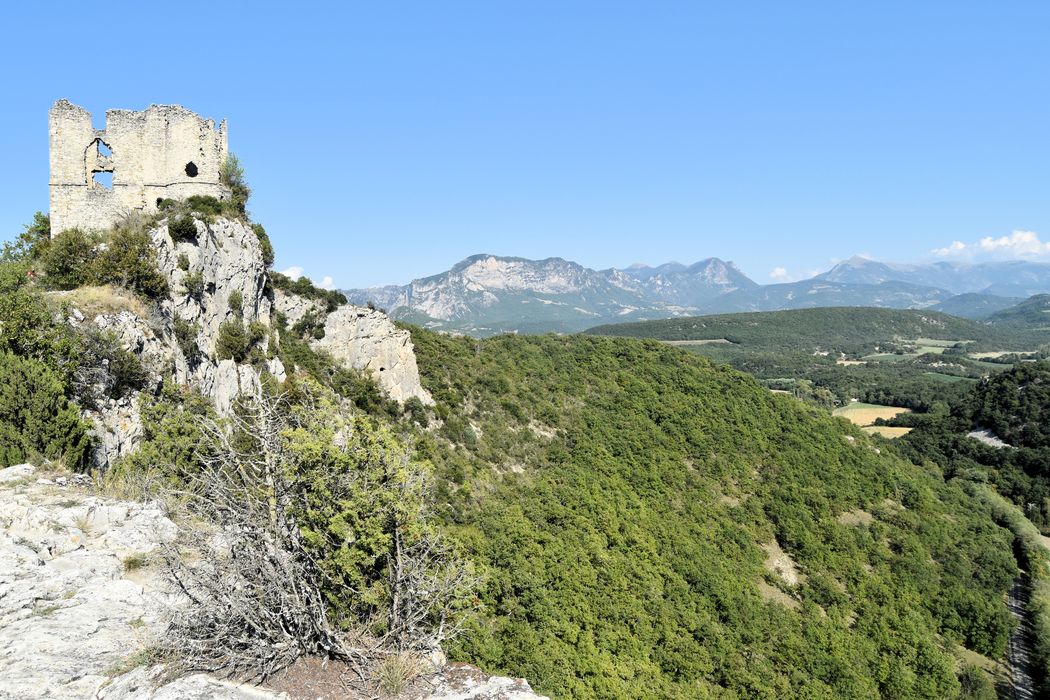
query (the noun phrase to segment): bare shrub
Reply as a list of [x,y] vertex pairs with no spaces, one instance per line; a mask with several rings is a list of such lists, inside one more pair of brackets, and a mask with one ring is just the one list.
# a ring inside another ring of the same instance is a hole
[[309,384],[296,400],[258,396],[242,405],[231,419],[232,429],[217,422],[206,423],[208,448],[201,450],[201,470],[188,476],[181,497],[192,517],[206,525],[187,529],[180,547],[169,546],[163,554],[167,569],[189,603],[176,612],[160,648],[164,655],[175,659],[168,672],[207,671],[248,678],[265,678],[305,655],[319,655],[348,662],[362,678],[384,660],[405,650],[430,650],[459,633],[475,577],[425,523],[426,470],[408,461],[406,456],[329,398],[313,396]]

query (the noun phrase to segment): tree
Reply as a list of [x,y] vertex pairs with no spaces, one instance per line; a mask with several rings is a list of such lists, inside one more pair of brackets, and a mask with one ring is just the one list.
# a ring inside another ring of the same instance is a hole
[[237,209],[242,215],[246,213],[246,204],[252,192],[245,179],[244,170],[235,154],[230,153],[224,161],[220,169],[220,182],[230,189],[232,201]]
[[207,522],[220,523],[222,546],[216,550],[213,532],[189,533],[192,548],[208,555],[187,565],[173,546],[165,557],[173,576],[193,604],[178,612],[162,646],[180,659],[180,668],[266,676],[307,653],[322,654],[367,665],[376,658],[406,650],[429,651],[458,634],[475,578],[429,524],[426,504],[429,481],[427,466],[409,460],[406,451],[387,430],[348,409],[310,380],[297,381],[295,395],[259,396],[241,404],[228,427],[215,421],[204,421],[205,443],[198,453],[200,470],[187,474],[183,495],[193,513]]

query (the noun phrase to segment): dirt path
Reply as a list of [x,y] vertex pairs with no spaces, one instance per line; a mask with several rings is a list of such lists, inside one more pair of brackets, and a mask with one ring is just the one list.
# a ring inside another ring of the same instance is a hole
[[1007,655],[1011,674],[1014,700],[1031,700],[1036,697],[1031,672],[1030,662],[1031,640],[1029,621],[1025,610],[1028,601],[1027,574],[1023,573],[1015,579],[1008,594],[1008,608],[1019,624],[1009,640]]

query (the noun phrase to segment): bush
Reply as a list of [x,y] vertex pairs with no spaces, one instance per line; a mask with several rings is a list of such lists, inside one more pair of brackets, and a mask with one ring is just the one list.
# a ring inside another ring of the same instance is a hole
[[70,290],[88,283],[91,278],[91,266],[95,258],[96,239],[78,229],[71,229],[63,232],[54,238],[44,251],[41,261],[46,283],[51,289]]
[[183,285],[187,294],[191,297],[199,300],[204,293],[205,285],[202,272],[187,273],[183,279]]
[[168,227],[169,234],[173,242],[188,241],[195,241],[198,235],[198,231],[194,219],[190,216],[173,217],[169,222]]
[[229,294],[228,305],[229,308],[237,317],[241,317],[243,313],[243,294],[238,290],[234,290]]
[[97,408],[103,398],[121,398],[134,391],[144,388],[149,381],[149,374],[138,356],[122,347],[113,333],[91,329],[79,335],[75,369],[72,380],[72,391],[79,402],[86,407]]
[[268,267],[273,265],[275,258],[275,253],[271,242],[264,228],[261,224],[256,223],[252,225],[252,229],[258,240],[264,263]]
[[50,234],[51,230],[49,216],[38,211],[34,215],[33,221],[25,226],[23,231],[14,242],[5,242],[0,250],[0,262],[18,262],[39,259],[50,243]]
[[3,352],[0,356],[0,467],[20,463],[39,456],[51,460],[62,460],[69,468],[83,468],[87,463],[91,443],[87,432],[88,426],[80,417],[78,409],[66,399],[64,385],[59,375],[38,361]]
[[246,205],[251,193],[250,189],[245,180],[244,170],[235,154],[230,153],[222,165],[220,171],[220,182],[231,190],[231,202],[235,210],[241,215],[246,214]]
[[267,327],[259,321],[253,322],[246,327],[240,319],[224,322],[220,327],[215,349],[217,360],[232,359],[238,363],[261,360],[262,356],[258,351],[258,345],[267,337]]
[[189,566],[174,545],[164,552],[170,572],[196,603],[177,612],[159,645],[180,669],[203,668],[234,674],[268,675],[307,653],[372,662],[404,651],[432,650],[461,631],[464,616],[476,604],[469,594],[476,582],[471,570],[441,539],[427,519],[428,482],[426,465],[409,461],[405,447],[387,431],[360,416],[352,416],[317,385],[306,380],[298,389],[296,403],[262,396],[240,407],[232,420],[233,434],[213,421],[203,421],[206,439],[197,449],[206,456],[188,470],[185,501],[191,512],[205,521],[225,524],[224,552],[215,552],[210,531],[188,531],[192,550],[211,553]]
[[248,336],[244,325],[240,320],[226,321],[220,326],[215,348],[216,356],[218,360],[232,359],[239,363],[245,360],[249,349]]
[[39,360],[55,371],[66,381],[76,366],[77,338],[68,325],[56,322],[44,298],[29,281],[27,274],[29,268],[26,263],[0,263],[0,352],[7,352]]
[[201,462],[207,455],[202,424],[207,420],[215,418],[214,410],[209,400],[195,392],[181,389],[170,381],[165,383],[157,397],[142,398],[140,404],[144,435],[140,448],[114,466],[114,476],[155,473],[173,484],[182,483],[201,468]]
[[91,281],[95,284],[117,284],[152,299],[166,295],[168,291],[167,279],[158,272],[156,254],[151,238],[145,231],[135,227],[129,226],[119,228],[110,236],[105,249],[99,252],[90,270]]
[[179,269],[185,272],[189,272],[190,262],[188,256],[185,254],[180,254],[177,259],[177,265]]
[[960,689],[959,700],[996,700],[997,696],[994,684],[985,672],[975,665],[965,665],[959,673]]
[[174,323],[174,330],[177,343],[181,351],[188,363],[193,364],[199,357],[199,350],[196,339],[199,332],[199,328],[196,324],[192,324],[181,318],[176,317]]
[[324,301],[327,312],[334,311],[337,307],[349,303],[344,294],[334,290],[326,290],[316,287],[309,278],[302,276],[295,280],[278,272],[270,271],[267,276],[274,288],[309,299]]
[[186,200],[186,203],[191,210],[203,214],[208,217],[221,215],[227,212],[227,208],[222,201],[214,197],[207,195],[193,195]]

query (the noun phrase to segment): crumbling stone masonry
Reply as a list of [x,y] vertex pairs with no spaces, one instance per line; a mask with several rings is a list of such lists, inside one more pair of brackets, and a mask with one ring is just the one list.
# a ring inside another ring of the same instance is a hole
[[52,235],[74,227],[84,230],[107,229],[131,212],[155,213],[159,201],[164,198],[183,199],[193,195],[209,195],[221,199],[229,198],[229,191],[220,182],[220,169],[228,154],[227,128],[224,120],[216,130],[214,120],[207,120],[178,105],[152,105],[144,111],[107,110],[105,130],[94,130],[89,112],[65,100],[58,100],[49,111],[50,147],[50,210]]

